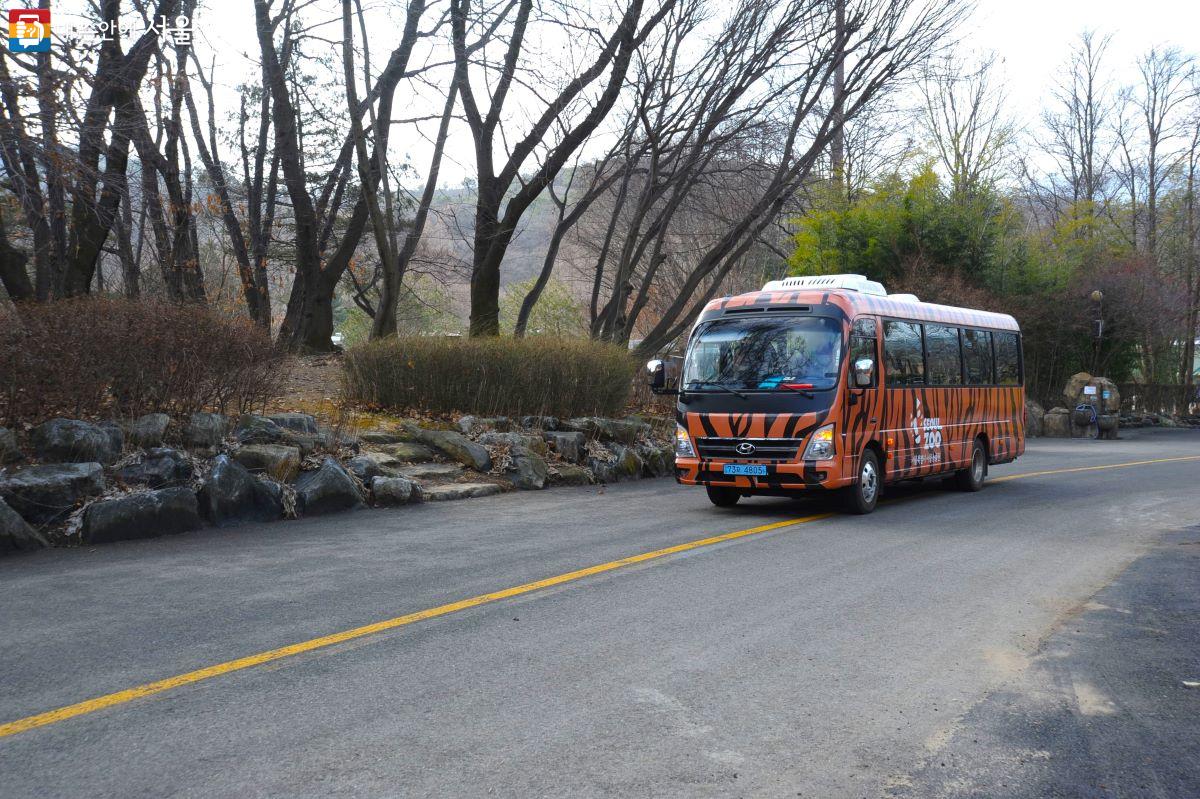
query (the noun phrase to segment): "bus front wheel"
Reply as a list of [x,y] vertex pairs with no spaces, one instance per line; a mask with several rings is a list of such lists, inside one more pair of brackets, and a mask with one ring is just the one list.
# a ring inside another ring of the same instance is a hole
[[740,498],[740,493],[736,490],[728,487],[708,486],[706,488],[708,497],[711,503],[718,507],[732,507],[736,505]]
[[880,471],[878,456],[873,449],[866,449],[860,458],[857,478],[855,482],[843,489],[845,505],[850,512],[859,515],[871,513],[876,507],[882,485],[882,475]]

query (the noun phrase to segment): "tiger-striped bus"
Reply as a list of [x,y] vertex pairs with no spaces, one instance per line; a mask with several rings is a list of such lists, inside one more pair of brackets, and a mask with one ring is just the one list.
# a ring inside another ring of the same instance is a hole
[[951,476],[960,488],[975,492],[982,487],[989,465],[1010,462],[1024,452],[1024,396],[1020,330],[1012,316],[922,302],[912,295],[889,295],[880,284],[855,274],[789,278],[767,283],[761,291],[714,300],[706,306],[692,329],[679,378],[668,388],[663,361],[648,363],[651,390],[677,395],[675,476],[680,484],[706,486],[709,499],[719,507],[733,506],[745,495],[788,495],[816,489],[839,490],[853,513],[871,513],[885,484],[938,475]]

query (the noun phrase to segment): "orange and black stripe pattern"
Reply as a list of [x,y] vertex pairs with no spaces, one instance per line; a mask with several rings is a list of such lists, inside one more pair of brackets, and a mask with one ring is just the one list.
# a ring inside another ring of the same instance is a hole
[[[883,371],[883,325],[876,324],[877,379],[874,389],[836,391],[830,408],[814,413],[695,413],[680,405],[677,417],[696,445],[703,439],[800,439],[794,457],[772,463],[769,477],[728,476],[721,473],[725,462],[754,462],[753,458],[721,459],[705,458],[702,445],[694,458],[677,458],[677,478],[681,483],[735,486],[749,491],[820,487],[837,488],[853,482],[863,450],[870,445],[882,454],[885,481],[925,477],[965,467],[975,440],[982,439],[991,463],[1008,462],[1024,453],[1024,389],[1020,386],[939,387],[886,387]],[[846,292],[800,291],[755,292],[711,302],[696,324],[726,315],[727,310],[785,305],[843,317],[843,353],[848,351],[851,321],[860,316],[898,319],[1003,331],[1020,331],[1014,318],[1006,315]],[[836,455],[830,461],[802,461],[804,443],[815,428],[834,422]],[[842,358],[840,386],[848,385],[849,357]]]

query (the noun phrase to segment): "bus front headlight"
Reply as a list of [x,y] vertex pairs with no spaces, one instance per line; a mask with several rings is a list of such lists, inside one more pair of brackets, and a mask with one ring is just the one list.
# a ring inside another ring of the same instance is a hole
[[677,457],[695,457],[695,452],[688,433],[682,425],[677,424],[675,435],[675,453]]
[[821,460],[833,457],[834,449],[833,425],[825,425],[814,432],[810,438],[803,456],[803,460]]

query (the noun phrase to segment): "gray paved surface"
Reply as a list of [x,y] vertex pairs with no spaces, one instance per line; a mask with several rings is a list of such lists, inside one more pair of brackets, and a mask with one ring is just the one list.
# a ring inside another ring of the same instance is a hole
[[[0,739],[0,796],[27,796],[960,796],[1041,795],[1046,785],[1066,796],[1200,796],[1194,743],[1200,736],[1200,690],[1181,688],[1196,663],[1195,548],[1178,542],[1200,539],[1199,460],[1000,481],[971,496],[927,486],[901,490],[872,516],[830,518],[663,559],[260,667]],[[811,502],[759,499],[725,512],[711,508],[700,492],[658,481],[607,488],[561,490],[327,518],[7,559],[0,566],[0,722],[259,651],[659,547],[822,510]],[[995,469],[992,476],[1200,454],[1200,433],[1147,430],[1118,442],[1038,441],[1019,463]],[[1137,772],[1128,782],[1106,776]]]

